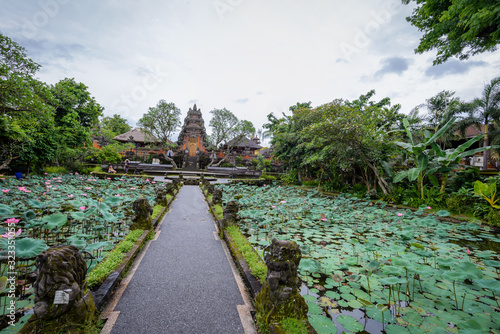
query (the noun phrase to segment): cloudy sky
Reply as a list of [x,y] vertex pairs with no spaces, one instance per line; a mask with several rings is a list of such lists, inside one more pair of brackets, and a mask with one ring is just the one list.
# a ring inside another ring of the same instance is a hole
[[91,93],[105,109],[105,115],[121,114],[133,126],[149,108],[162,99],[176,104],[184,115],[195,102],[202,110],[208,128],[211,109],[226,107],[239,118],[251,120],[258,129],[267,121],[266,115],[272,112],[279,115],[297,102],[311,101],[314,107],[338,98],[354,99],[372,89],[376,90],[376,100],[389,96],[393,103],[400,103],[404,114],[442,90],[453,90],[461,99],[468,100],[480,95],[484,84],[500,74],[500,59],[497,52],[478,55],[465,62],[453,59],[442,65],[432,66],[435,53],[413,54],[422,34],[405,20],[413,8],[401,4],[400,0],[152,0],[0,0],[0,31],[26,48],[29,56],[42,65],[38,78],[52,84],[66,77],[72,77],[88,86]]

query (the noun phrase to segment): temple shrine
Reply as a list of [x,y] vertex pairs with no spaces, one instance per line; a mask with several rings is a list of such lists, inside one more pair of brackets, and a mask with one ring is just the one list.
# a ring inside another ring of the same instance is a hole
[[202,115],[201,110],[197,108],[196,104],[194,104],[193,108],[190,108],[184,120],[184,123],[179,134],[177,143],[180,150],[185,152],[191,157],[195,157],[199,153],[203,152],[207,153],[206,147],[208,146],[206,130],[204,125],[204,121]]

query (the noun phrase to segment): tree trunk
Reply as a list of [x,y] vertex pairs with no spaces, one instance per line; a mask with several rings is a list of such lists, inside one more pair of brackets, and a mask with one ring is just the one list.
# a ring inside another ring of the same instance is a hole
[[176,170],[177,168],[177,166],[175,162],[172,158],[168,157],[166,153],[164,152],[162,152],[163,155],[166,160],[172,163],[173,167],[173,170]]
[[[484,134],[483,147],[487,147],[489,145],[488,128],[488,121],[489,120],[485,119],[485,129]],[[483,154],[483,165],[482,169],[485,170],[489,169],[488,168],[489,154],[489,150],[485,150]]]
[[12,160],[17,159],[15,158],[19,158],[19,156],[15,156],[17,157],[10,157],[0,165],[0,170],[2,170],[4,168],[8,167]]
[[362,157],[364,161],[370,168],[374,173],[378,183],[380,187],[384,194],[385,195],[389,194],[388,193],[387,188],[388,190],[389,186],[385,180],[381,177],[380,173],[375,165],[371,164],[366,158],[363,153],[362,156]]

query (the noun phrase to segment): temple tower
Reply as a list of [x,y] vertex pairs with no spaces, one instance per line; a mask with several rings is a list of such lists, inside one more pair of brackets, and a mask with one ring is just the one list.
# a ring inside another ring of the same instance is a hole
[[193,157],[197,156],[197,153],[203,152],[207,152],[206,148],[208,144],[207,141],[207,136],[202,115],[201,110],[196,108],[198,107],[194,104],[193,109],[190,108],[185,119],[180,133],[178,137],[178,144],[179,150],[187,151],[189,157]]

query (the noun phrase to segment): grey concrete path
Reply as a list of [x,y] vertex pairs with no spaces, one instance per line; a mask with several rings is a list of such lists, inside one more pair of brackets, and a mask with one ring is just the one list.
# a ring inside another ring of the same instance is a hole
[[179,193],[170,210],[162,221],[157,239],[152,241],[129,282],[113,311],[117,318],[111,331],[112,334],[140,333],[207,334],[236,334],[245,332],[240,318],[241,308],[245,303],[240,292],[245,289],[238,285],[230,263],[222,244],[218,239],[215,226],[205,203],[200,189],[196,186],[184,186]]

